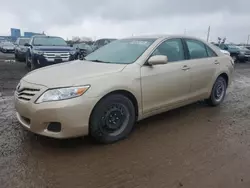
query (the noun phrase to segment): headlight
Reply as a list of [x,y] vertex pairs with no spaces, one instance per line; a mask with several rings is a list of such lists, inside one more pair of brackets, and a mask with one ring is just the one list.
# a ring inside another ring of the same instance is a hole
[[33,50],[33,53],[41,55],[43,55],[43,51],[35,50]]
[[245,55],[245,52],[241,51],[240,52],[241,55]]
[[69,99],[81,96],[83,94],[88,90],[90,86],[88,85],[85,86],[75,87],[62,88],[54,89],[50,89],[46,91],[37,99],[36,103],[39,103],[53,101],[57,101],[62,100]]

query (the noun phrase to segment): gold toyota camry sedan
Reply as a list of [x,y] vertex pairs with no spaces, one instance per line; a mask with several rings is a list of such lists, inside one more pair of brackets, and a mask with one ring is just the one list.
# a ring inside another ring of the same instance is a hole
[[127,38],[114,41],[90,54],[83,60],[78,60],[62,64],[54,65],[36,70],[29,73],[22,78],[15,91],[15,105],[17,118],[24,128],[34,133],[55,138],[66,138],[90,135],[101,143],[112,143],[127,137],[134,127],[135,122],[147,117],[189,104],[204,99],[210,106],[216,106],[222,103],[225,97],[227,89],[231,82],[234,69],[234,62],[230,56],[225,55],[212,45],[202,40],[190,36],[146,36]]

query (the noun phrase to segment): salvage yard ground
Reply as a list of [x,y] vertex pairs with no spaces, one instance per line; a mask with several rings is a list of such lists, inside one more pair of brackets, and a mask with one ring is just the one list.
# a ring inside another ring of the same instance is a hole
[[225,102],[220,107],[212,108],[207,106],[202,102],[197,103],[149,118],[138,123],[132,135],[124,141],[111,145],[96,145],[88,138],[81,138],[66,140],[58,140],[37,136],[22,129],[15,117],[15,111],[13,105],[13,92],[20,78],[27,73],[24,63],[9,61],[14,56],[0,54],[0,187],[9,188],[49,187],[54,188],[58,187],[107,188],[176,188],[180,187],[191,188],[233,188],[250,187],[250,80],[250,63],[237,64],[234,81],[228,92]]

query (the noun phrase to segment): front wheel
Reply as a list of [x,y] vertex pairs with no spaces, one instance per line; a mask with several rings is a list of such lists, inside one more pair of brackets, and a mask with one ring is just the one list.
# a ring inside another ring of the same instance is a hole
[[226,93],[227,85],[225,78],[220,76],[221,77],[218,77],[213,86],[211,94],[209,98],[209,99],[206,100],[207,103],[212,106],[216,106],[220,105],[223,101],[225,97]]
[[116,94],[105,97],[96,105],[91,115],[90,122],[90,135],[96,140],[101,143],[109,144],[123,139],[129,135],[133,128],[136,119],[135,110],[133,103],[125,96],[119,94]]
[[30,62],[31,67],[30,65],[31,72],[32,71],[38,68],[33,58],[31,58],[31,64]]

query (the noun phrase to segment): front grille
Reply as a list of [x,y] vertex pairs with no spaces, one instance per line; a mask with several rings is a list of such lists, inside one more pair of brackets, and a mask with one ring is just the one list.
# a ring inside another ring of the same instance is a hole
[[23,88],[21,89],[20,89],[16,91],[17,93],[17,97],[18,99],[27,101],[31,100],[34,95],[38,92],[40,91],[40,89],[28,88]]
[[53,58],[53,59],[58,58],[69,58],[70,57],[70,53],[68,52],[44,52],[44,57],[48,59]]

